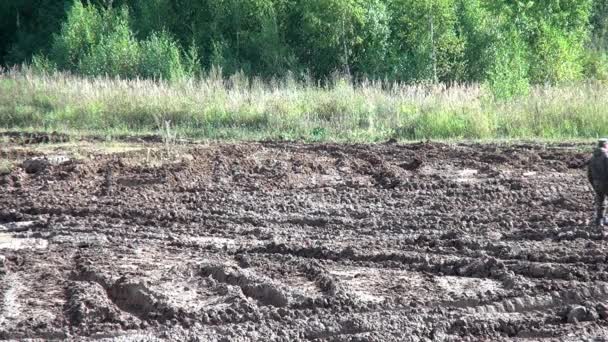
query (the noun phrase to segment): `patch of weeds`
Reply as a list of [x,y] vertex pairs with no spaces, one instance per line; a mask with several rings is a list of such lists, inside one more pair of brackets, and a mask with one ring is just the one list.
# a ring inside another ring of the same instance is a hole
[[321,127],[317,127],[313,129],[312,128],[311,134],[312,140],[319,141],[321,141],[325,139],[327,135],[327,131],[325,128]]
[[6,175],[10,174],[13,170],[13,163],[7,160],[0,160],[0,175]]

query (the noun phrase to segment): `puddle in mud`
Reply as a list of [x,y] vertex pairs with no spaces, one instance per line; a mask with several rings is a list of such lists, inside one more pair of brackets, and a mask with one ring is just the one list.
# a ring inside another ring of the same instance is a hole
[[48,246],[48,241],[44,239],[34,238],[20,238],[16,237],[9,233],[0,233],[0,249],[10,249],[14,250],[25,249],[46,249]]

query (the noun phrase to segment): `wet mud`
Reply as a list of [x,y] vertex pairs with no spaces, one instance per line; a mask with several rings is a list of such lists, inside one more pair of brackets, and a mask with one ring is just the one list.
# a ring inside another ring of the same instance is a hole
[[[0,175],[0,339],[59,339],[141,341],[169,340],[216,341],[357,341],[602,340],[608,338],[608,307],[607,232],[592,226],[593,197],[583,172],[588,158],[581,145],[550,145],[442,144],[438,143],[355,145],[276,143],[186,145],[164,163],[150,163],[150,152],[130,152],[55,159],[51,156],[12,154],[10,141],[3,146],[3,156],[16,156],[11,170]],[[163,151],[164,145],[148,142],[149,148]],[[30,159],[47,161],[41,167]]]

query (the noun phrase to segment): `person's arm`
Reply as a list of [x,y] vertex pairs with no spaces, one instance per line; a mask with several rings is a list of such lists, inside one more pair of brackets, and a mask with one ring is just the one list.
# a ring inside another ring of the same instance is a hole
[[603,151],[605,155],[603,159],[604,164],[602,169],[604,174],[600,177],[606,181],[607,179],[608,181],[608,150],[607,152],[605,148],[604,151]]

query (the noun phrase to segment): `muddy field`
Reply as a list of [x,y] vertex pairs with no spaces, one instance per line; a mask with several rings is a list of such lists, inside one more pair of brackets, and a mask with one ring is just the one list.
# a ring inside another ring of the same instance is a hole
[[608,336],[608,282],[606,233],[589,225],[593,218],[592,197],[584,172],[589,146],[569,144],[547,146],[538,144],[488,145],[423,143],[411,144],[345,145],[269,143],[186,145],[169,150],[162,144],[146,141],[126,151],[85,151],[61,145],[41,147],[37,138],[31,141],[4,139],[0,156],[4,162],[0,185],[0,339],[40,339],[246,341],[320,341],[605,340]]

